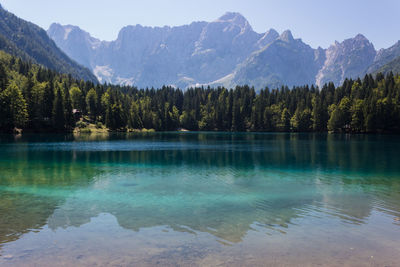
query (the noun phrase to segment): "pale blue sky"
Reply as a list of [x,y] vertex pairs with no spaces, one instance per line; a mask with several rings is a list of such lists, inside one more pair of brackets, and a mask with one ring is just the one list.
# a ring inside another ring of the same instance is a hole
[[260,33],[264,32],[270,28],[274,28],[280,32],[287,29],[291,30],[295,38],[300,38],[315,48],[319,46],[326,48],[336,40],[341,41],[361,33],[371,40],[377,49],[389,47],[400,39],[400,0],[394,0],[271,0],[203,0],[199,1],[183,0],[114,0],[108,1],[102,0],[0,0],[1,5],[21,18],[34,22],[46,30],[52,22],[76,25],[89,32],[94,36],[103,40],[112,40],[116,38],[119,31],[123,26],[139,24],[147,26],[181,25],[196,21],[212,21],[229,11],[239,12],[247,18],[254,30]]

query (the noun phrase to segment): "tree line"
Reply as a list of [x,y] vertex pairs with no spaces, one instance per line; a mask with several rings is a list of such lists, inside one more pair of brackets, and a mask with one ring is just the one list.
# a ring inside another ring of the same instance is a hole
[[73,131],[78,119],[75,113],[80,113],[92,123],[102,123],[111,130],[144,129],[153,129],[159,131],[171,131],[179,129],[213,131],[284,131],[347,132],[358,133],[383,132],[400,133],[400,76],[389,74],[366,75],[363,79],[346,79],[342,85],[337,87],[332,83],[325,84],[322,88],[311,86],[282,87],[278,89],[265,88],[258,91],[246,85],[229,89],[222,87],[213,88],[207,87],[191,88],[183,90],[167,86],[157,89],[152,88],[140,89],[135,87],[104,84],[95,84],[89,81],[76,80],[70,75],[59,74],[53,71],[9,55],[0,51],[0,132],[10,132],[17,128],[27,131],[40,131],[57,132]]

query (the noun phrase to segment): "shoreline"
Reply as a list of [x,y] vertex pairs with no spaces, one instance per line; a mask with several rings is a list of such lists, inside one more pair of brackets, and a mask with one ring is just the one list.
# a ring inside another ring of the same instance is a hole
[[46,131],[28,130],[24,130],[9,132],[0,132],[0,135],[12,135],[16,136],[36,134],[61,134],[65,135],[70,134],[85,135],[125,133],[127,134],[130,133],[227,133],[236,134],[240,133],[245,134],[245,133],[252,134],[271,134],[275,133],[286,134],[325,134],[332,135],[330,134],[339,135],[390,135],[399,136],[400,133],[394,132],[342,132],[320,131],[231,131],[209,130],[193,130],[181,129],[166,131],[157,131],[153,129],[135,129],[115,130],[105,129],[107,128],[99,129],[81,129],[75,128],[74,130],[68,131]]

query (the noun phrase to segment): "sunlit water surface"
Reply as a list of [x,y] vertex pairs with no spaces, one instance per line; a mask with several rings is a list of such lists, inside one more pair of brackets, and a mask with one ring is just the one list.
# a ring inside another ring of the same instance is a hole
[[54,135],[0,136],[0,266],[7,266],[131,266],[174,266],[178,265],[205,266],[288,266],[294,265],[367,266],[400,266],[400,136],[370,135],[358,136],[310,134],[150,133],[146,134],[85,135],[79,136]]

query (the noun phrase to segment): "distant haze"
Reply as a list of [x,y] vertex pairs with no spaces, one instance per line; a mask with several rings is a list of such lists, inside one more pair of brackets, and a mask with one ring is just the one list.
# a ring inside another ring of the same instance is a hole
[[[327,49],[314,49],[300,39],[295,39],[290,30],[279,33],[273,29],[260,33],[255,32],[246,18],[238,12],[228,12],[211,22],[195,22],[188,25],[172,27],[144,27],[140,25],[122,27],[115,41],[100,41],[78,27],[71,25],[52,24],[47,33],[66,54],[79,63],[91,69],[100,82],[135,85],[141,88],[168,85],[181,88],[204,85],[219,86],[230,88],[240,85],[249,84],[259,89],[265,87],[275,88],[283,85],[292,86],[302,84],[314,84],[322,86],[329,81],[339,85],[347,78],[363,77],[367,73],[373,73],[400,56],[400,40],[389,48],[376,51],[372,43],[363,35],[359,34],[342,42],[336,42]],[[396,66],[395,62],[390,66]]]
[[291,29],[295,38],[301,37],[306,42],[316,49],[319,45],[326,48],[336,40],[341,41],[360,33],[364,35],[374,44],[377,49],[388,47],[400,39],[398,13],[400,9],[400,0],[383,0],[379,1],[365,0],[341,0],[331,1],[317,0],[295,1],[283,0],[279,1],[257,0],[236,1],[228,0],[205,0],[201,1],[165,0],[132,1],[118,0],[109,1],[103,0],[73,0],[65,1],[43,0],[28,1],[24,0],[0,0],[2,6],[22,18],[33,22],[46,29],[54,22],[77,25],[101,40],[115,40],[119,31],[123,26],[140,24],[148,26],[172,26],[188,24],[194,21],[211,21],[228,11],[239,12],[245,16],[255,31],[261,33],[271,28],[281,32],[287,29]]

